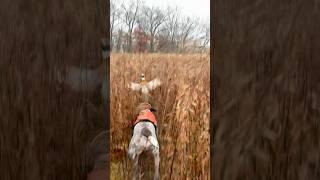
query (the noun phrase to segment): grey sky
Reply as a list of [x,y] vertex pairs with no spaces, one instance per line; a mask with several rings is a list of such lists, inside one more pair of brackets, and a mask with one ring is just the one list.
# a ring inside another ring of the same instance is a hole
[[168,6],[175,7],[177,6],[178,8],[181,12],[182,13],[188,16],[194,17],[198,17],[202,20],[209,22],[210,18],[210,0],[143,0],[147,3],[145,4],[157,6],[164,7],[164,8]]
[[[210,22],[210,0],[142,0],[147,4],[145,5],[160,7],[166,9],[168,6],[173,8],[177,7],[180,12],[184,15],[192,17],[200,18],[200,20],[205,22],[208,23]],[[116,2],[114,3],[128,2],[133,0],[110,0]]]

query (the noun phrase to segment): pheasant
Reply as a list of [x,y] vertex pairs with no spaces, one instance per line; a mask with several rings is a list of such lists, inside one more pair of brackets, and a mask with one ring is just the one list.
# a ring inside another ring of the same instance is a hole
[[141,92],[145,102],[149,102],[150,92],[151,91],[155,89],[157,87],[161,85],[160,79],[156,78],[148,82],[145,80],[145,76],[142,72],[141,77],[141,82],[139,83],[135,83],[131,82],[129,86],[130,89],[134,91],[138,91]]

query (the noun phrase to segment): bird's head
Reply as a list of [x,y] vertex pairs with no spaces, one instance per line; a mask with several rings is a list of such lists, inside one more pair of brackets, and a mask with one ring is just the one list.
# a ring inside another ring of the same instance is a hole
[[141,80],[142,82],[145,81],[145,76],[143,72],[141,75]]

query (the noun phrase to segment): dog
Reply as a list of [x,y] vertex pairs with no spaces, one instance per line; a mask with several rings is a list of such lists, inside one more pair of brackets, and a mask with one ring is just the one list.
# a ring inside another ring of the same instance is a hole
[[140,103],[137,109],[139,113],[137,117],[133,123],[133,135],[130,142],[129,147],[128,154],[129,158],[133,161],[134,171],[133,180],[137,179],[139,172],[139,166],[138,164],[139,160],[139,156],[144,152],[151,152],[154,160],[155,169],[154,170],[154,180],[159,180],[160,178],[159,172],[160,156],[160,149],[156,133],[157,121],[153,113],[154,110],[149,103]]

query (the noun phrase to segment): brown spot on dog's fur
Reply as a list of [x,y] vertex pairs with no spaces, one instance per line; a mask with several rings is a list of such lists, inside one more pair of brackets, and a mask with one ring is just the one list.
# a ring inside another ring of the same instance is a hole
[[141,132],[142,135],[146,137],[152,136],[151,135],[150,129],[149,131],[147,128],[143,128]]

